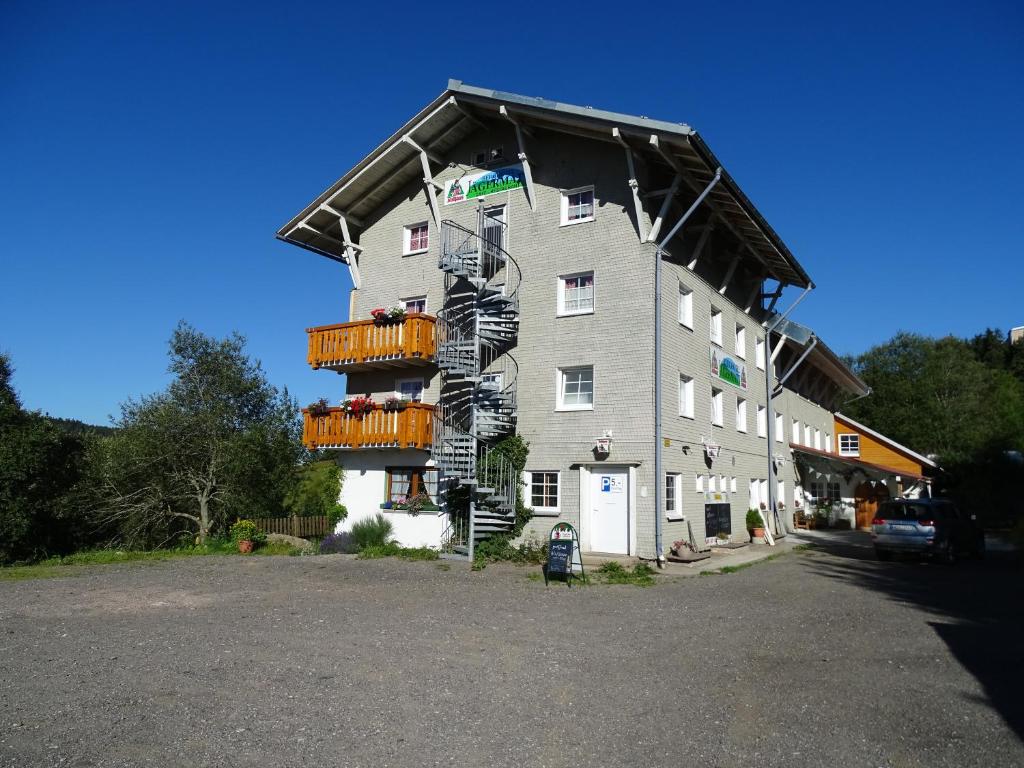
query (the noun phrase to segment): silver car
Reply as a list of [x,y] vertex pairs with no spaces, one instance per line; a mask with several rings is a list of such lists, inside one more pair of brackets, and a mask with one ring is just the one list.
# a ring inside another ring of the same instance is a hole
[[887,560],[896,552],[932,556],[953,564],[961,556],[971,555],[980,558],[984,553],[984,533],[975,523],[974,516],[964,514],[950,501],[943,499],[897,499],[882,503],[872,523],[871,534],[878,560]]

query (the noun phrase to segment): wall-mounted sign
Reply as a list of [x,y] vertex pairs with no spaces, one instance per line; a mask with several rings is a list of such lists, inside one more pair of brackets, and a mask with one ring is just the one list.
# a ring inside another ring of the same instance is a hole
[[710,371],[713,376],[742,389],[747,389],[747,382],[746,365],[735,358],[726,354],[720,349],[711,344],[710,351]]
[[601,476],[601,491],[607,493],[622,493],[624,490],[624,483],[622,477],[613,475],[614,476]]
[[515,189],[523,188],[525,184],[525,175],[521,164],[485,171],[477,171],[446,182],[444,186],[444,197],[445,205],[458,203]]

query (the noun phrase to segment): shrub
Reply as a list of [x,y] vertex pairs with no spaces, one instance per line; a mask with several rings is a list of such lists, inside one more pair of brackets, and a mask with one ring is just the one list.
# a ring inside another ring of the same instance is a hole
[[757,510],[750,508],[746,514],[746,526],[748,530],[752,530],[756,528],[763,528],[764,524],[760,514]]
[[390,541],[393,530],[392,524],[379,513],[375,517],[362,520],[352,526],[351,535],[358,551],[374,546],[383,546]]
[[329,534],[322,539],[320,543],[319,550],[320,554],[352,554],[358,551],[358,549],[351,534],[347,532]]
[[376,545],[369,546],[360,551],[358,555],[359,559],[376,559],[388,557],[397,557],[407,560],[425,560],[430,561],[440,559],[437,551],[428,547],[406,548],[392,541],[380,546]]
[[337,524],[346,518],[348,511],[344,504],[336,504],[327,510],[327,515],[328,523],[332,530],[336,528]]
[[230,528],[230,534],[231,538],[234,542],[247,541],[251,541],[255,543],[262,543],[266,541],[266,536],[257,526],[253,521],[245,519],[238,519]]

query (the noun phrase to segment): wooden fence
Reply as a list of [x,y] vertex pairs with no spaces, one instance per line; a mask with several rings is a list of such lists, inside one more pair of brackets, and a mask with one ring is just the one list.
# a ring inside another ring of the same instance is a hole
[[294,536],[303,538],[314,537],[321,537],[333,532],[329,522],[327,516],[293,516],[289,517],[269,518],[256,518],[254,521],[260,530],[267,534],[274,533]]

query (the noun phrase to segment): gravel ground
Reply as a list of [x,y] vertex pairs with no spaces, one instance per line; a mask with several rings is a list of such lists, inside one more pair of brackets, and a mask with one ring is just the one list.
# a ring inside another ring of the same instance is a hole
[[815,546],[729,575],[665,579],[652,588],[595,586],[569,589],[526,578],[539,570],[492,566],[475,574],[461,566],[327,557],[214,557],[92,568],[70,578],[0,583],[0,766],[11,766],[611,766],[1024,766],[1022,571],[1016,562],[998,559],[955,566],[873,562],[859,534],[815,536]]

